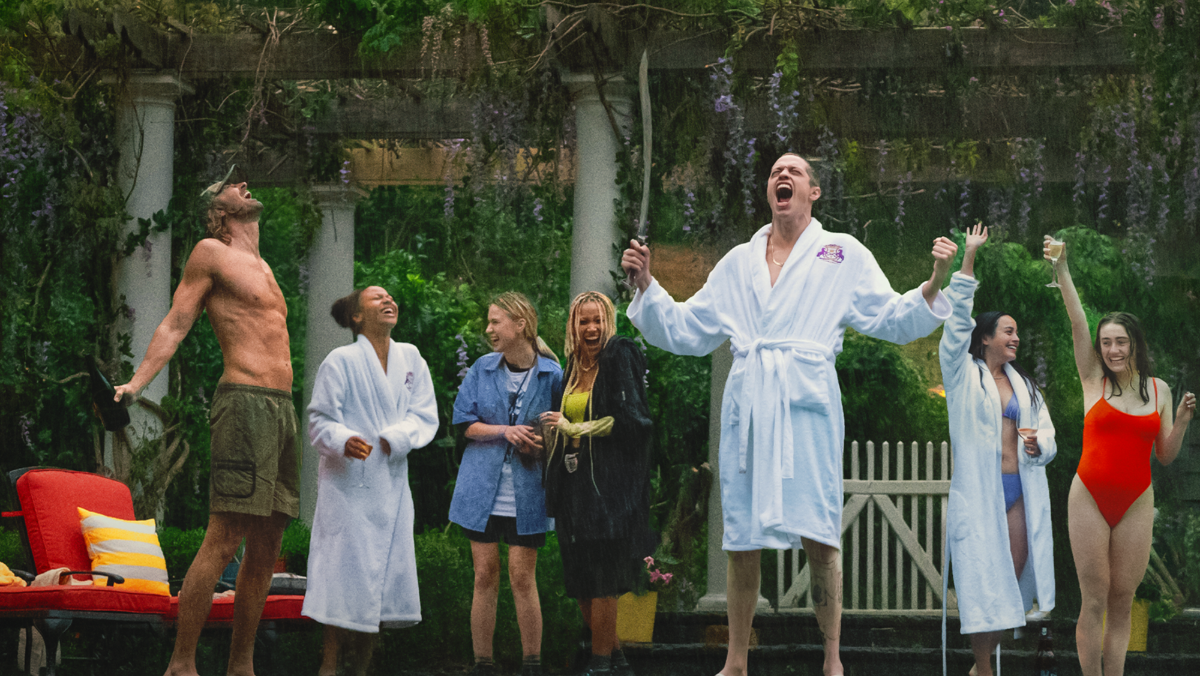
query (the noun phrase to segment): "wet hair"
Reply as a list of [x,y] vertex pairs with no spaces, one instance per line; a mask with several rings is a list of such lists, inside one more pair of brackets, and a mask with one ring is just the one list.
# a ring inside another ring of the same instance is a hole
[[525,320],[523,335],[531,344],[536,354],[558,361],[557,356],[537,334],[538,324],[538,313],[532,304],[524,294],[509,291],[499,294],[491,301],[490,305],[495,306],[506,313],[514,321]]
[[232,184],[227,183],[219,187],[220,191],[211,197],[206,210],[206,231],[209,236],[227,244],[231,242],[231,234],[228,219],[233,216],[248,214],[256,215],[261,214],[261,206],[256,212],[251,208],[245,208],[238,212],[232,212],[222,200],[221,193]]
[[809,176],[810,186],[813,187],[820,188],[820,179],[813,165],[804,157],[797,153],[791,151],[782,153],[776,161],[786,156],[792,156],[800,158],[805,164]]
[[360,334],[360,322],[355,322],[354,316],[361,311],[361,296],[365,290],[365,287],[356,290],[344,297],[338,299],[332,304],[331,315],[338,325],[351,330],[355,338]]
[[568,364],[568,376],[563,390],[569,393],[577,383],[579,376],[578,360],[579,356],[577,349],[581,341],[578,335],[578,316],[584,304],[593,303],[599,305],[601,317],[601,328],[600,345],[602,349],[615,334],[616,326],[614,305],[606,295],[593,291],[587,291],[576,296],[571,303],[569,310],[565,342],[565,351]]
[[231,240],[230,230],[226,220],[228,213],[218,201],[218,197],[214,197],[209,203],[206,212],[206,228],[208,236],[219,240],[224,243],[229,244]]
[[[982,342],[984,338],[991,338],[995,336],[1000,319],[1006,316],[1012,317],[1007,313],[995,311],[981,313],[975,317],[975,327],[972,332],[968,352],[975,358],[986,363],[986,347]],[[1025,382],[1029,392],[1031,401],[1036,404],[1039,400],[1039,393],[1037,385],[1032,378],[1016,360],[1009,362]],[[980,373],[981,384],[983,381],[983,368]]]
[[1133,362],[1139,377],[1139,394],[1144,403],[1148,403],[1150,399],[1147,383],[1152,376],[1152,366],[1148,348],[1139,320],[1135,315],[1125,312],[1112,312],[1102,318],[1097,326],[1093,347],[1105,377],[1113,382],[1112,393],[1109,398],[1119,396],[1122,391],[1116,376],[1108,367],[1103,358],[1101,351],[1100,331],[1107,324],[1112,323],[1123,327],[1131,342]]

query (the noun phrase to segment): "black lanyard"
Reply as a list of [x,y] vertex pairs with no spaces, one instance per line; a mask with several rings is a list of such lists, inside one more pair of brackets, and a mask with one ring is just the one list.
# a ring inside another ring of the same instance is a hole
[[[530,375],[536,365],[536,360],[535,364],[525,371],[525,375],[516,391],[517,392],[509,392],[508,425],[516,425],[518,416],[518,405],[521,395],[525,392]],[[504,462],[510,462],[514,448],[511,443],[506,443]],[[505,366],[506,371],[510,371],[506,361]]]

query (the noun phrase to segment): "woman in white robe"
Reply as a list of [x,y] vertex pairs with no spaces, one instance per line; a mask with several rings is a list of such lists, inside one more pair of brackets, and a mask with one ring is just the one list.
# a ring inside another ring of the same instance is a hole
[[320,453],[319,484],[308,566],[308,585],[302,613],[326,625],[324,657],[319,675],[332,676],[337,670],[339,648],[347,643],[356,674],[365,674],[379,629],[412,626],[421,620],[413,535],[414,508],[408,481],[407,453],[430,443],[439,428],[433,383],[427,365],[414,345],[392,341],[389,334],[397,321],[397,305],[382,287],[367,287],[335,302],[332,313],[337,322],[355,332],[356,342],[330,352],[318,371],[309,408],[309,438]]
[[1044,400],[1031,379],[1015,362],[1019,339],[1014,318],[994,311],[972,318],[973,298],[978,282],[973,275],[975,253],[987,239],[987,229],[977,225],[967,236],[962,271],[955,273],[945,294],[952,307],[952,315],[946,322],[939,353],[949,415],[954,462],[947,519],[947,538],[957,597],[962,634],[970,635],[977,676],[991,676],[990,656],[999,643],[1002,630],[1022,626],[1036,596],[1040,613],[1049,612],[1055,604],[1051,515],[1045,466],[1056,454],[1054,427]]

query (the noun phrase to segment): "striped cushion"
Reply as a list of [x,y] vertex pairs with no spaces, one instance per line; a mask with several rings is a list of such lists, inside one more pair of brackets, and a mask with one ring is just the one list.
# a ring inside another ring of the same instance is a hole
[[[82,529],[93,571],[113,573],[125,577],[125,583],[119,587],[129,590],[170,596],[165,559],[156,533],[155,520],[131,521],[119,519],[92,512],[82,508],[78,508]],[[94,577],[95,586],[103,586],[108,583],[105,577]]]

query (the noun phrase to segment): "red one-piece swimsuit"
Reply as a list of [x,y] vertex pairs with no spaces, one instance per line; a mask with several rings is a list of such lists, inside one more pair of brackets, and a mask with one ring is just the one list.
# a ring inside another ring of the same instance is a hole
[[1116,409],[1103,397],[1085,414],[1082,456],[1076,473],[1095,501],[1102,515],[1111,527],[1116,527],[1130,506],[1151,484],[1150,458],[1152,447],[1160,429],[1161,421],[1157,408],[1157,385],[1154,381],[1156,411],[1147,415],[1135,416]]

